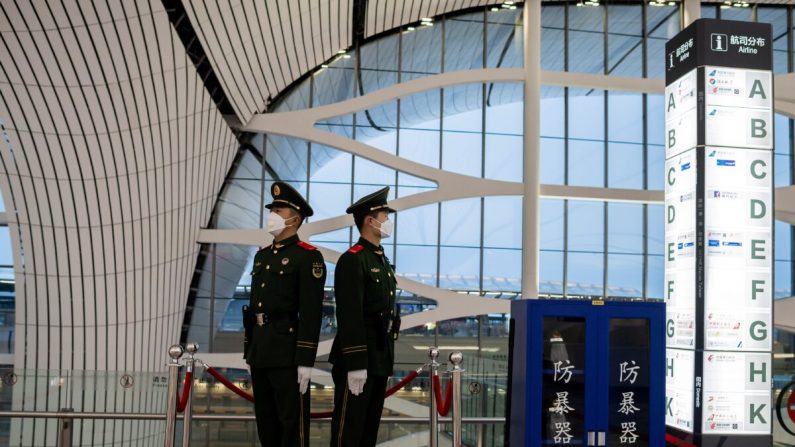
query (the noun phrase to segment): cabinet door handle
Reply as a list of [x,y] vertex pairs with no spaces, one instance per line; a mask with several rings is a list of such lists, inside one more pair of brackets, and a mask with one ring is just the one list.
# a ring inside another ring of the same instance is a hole
[[606,445],[605,443],[606,439],[605,441],[606,435],[605,437],[605,432],[598,432],[597,437],[597,446],[599,447],[603,447]]
[[589,431],[588,433],[588,437],[587,444],[589,447],[594,446],[596,446],[596,433],[592,431]]

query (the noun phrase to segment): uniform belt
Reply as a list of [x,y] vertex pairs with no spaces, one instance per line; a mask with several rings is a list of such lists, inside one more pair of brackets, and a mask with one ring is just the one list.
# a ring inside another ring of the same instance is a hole
[[259,326],[264,326],[264,325],[278,321],[297,321],[297,315],[293,313],[255,313],[254,316],[255,323]]
[[384,312],[366,313],[364,316],[365,322],[369,324],[376,329],[376,344],[379,350],[384,350],[391,332],[395,326],[396,318],[388,311],[382,311]]
[[389,312],[384,312],[368,313],[364,314],[364,319],[365,323],[367,323],[378,326],[382,325],[386,319],[390,318]]

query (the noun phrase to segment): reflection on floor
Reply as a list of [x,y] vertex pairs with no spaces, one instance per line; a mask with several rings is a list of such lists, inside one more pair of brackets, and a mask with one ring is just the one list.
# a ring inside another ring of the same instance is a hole
[[[193,424],[191,447],[215,446],[226,447],[260,447],[256,435],[256,425],[252,422],[245,423],[219,422],[198,422]],[[428,426],[421,425],[389,424],[384,423],[380,426],[378,445],[382,447],[422,447],[428,445]],[[330,423],[315,423],[310,429],[310,446],[324,446],[328,444],[330,437]],[[449,433],[442,433],[439,438],[439,447],[447,447],[452,445]],[[176,445],[180,445],[181,441],[179,439]],[[181,434],[181,426],[177,431]]]

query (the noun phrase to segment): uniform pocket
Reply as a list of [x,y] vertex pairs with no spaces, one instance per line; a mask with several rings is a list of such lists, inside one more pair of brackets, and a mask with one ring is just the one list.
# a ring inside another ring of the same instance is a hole
[[384,281],[384,277],[385,275],[380,270],[377,272],[373,272],[372,270],[368,272],[367,277],[369,282],[380,287],[380,286]]
[[288,320],[281,320],[273,323],[274,330],[276,333],[286,335],[295,334],[297,330],[297,322],[292,321]]
[[281,264],[277,263],[269,269],[273,275],[277,276],[277,277],[293,275],[297,273],[298,267],[295,263],[289,263],[287,264]]
[[252,267],[252,271],[250,273],[251,277],[256,276],[263,272],[265,268],[265,263],[260,261],[256,261]]
[[293,264],[275,264],[270,267],[269,272],[269,280],[273,288],[272,290],[281,298],[291,302],[293,301],[297,302],[298,284],[298,266]]

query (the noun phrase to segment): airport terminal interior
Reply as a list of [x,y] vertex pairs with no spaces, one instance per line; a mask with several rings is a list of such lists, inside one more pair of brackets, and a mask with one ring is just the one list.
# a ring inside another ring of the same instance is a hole
[[[336,331],[334,273],[336,259],[358,241],[359,232],[345,209],[360,197],[388,186],[395,235],[382,243],[397,276],[397,303],[403,322],[396,345],[393,384],[429,362],[428,348],[438,346],[441,372],[450,368],[449,353],[462,352],[461,415],[490,421],[462,423],[461,446],[506,446],[506,410],[510,405],[511,304],[520,299],[665,302],[669,298],[666,268],[666,43],[697,18],[770,23],[773,79],[772,152],[772,304],[770,408],[795,375],[795,4],[790,0],[574,0],[570,1],[406,0],[175,0],[43,1],[0,0],[0,416],[0,446],[62,446],[63,419],[14,412],[166,413],[168,405],[169,346],[197,343],[189,433],[191,446],[259,446],[252,405],[206,372],[209,364],[244,392],[252,387],[243,352],[243,306],[249,304],[255,252],[271,243],[267,222],[273,181],[290,183],[314,209],[298,234],[322,253],[327,271],[318,354],[310,384],[312,412],[332,410],[334,390],[328,357]],[[381,446],[429,446],[429,407],[433,392],[427,369],[386,400],[378,441]],[[71,446],[160,446],[167,426],[161,419],[109,419],[99,416],[71,421]],[[794,445],[795,440],[772,410],[769,414],[773,446]],[[329,445],[330,420],[314,419],[310,427],[310,445]],[[452,422],[438,425],[438,445],[455,445]],[[181,418],[176,425],[178,444],[184,438]]]

